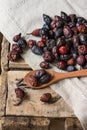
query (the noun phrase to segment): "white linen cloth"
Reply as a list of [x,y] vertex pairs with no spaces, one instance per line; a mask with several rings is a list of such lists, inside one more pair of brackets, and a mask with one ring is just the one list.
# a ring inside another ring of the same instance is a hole
[[[85,0],[76,0],[78,1],[70,0],[0,0],[0,30],[10,43],[13,43],[12,39],[14,35],[19,33],[21,32],[24,37],[26,33],[30,32],[35,29],[38,28],[42,27],[43,23],[42,17],[43,13],[49,15],[53,17],[56,13],[56,15],[60,15],[60,12],[63,11],[69,14],[72,13],[76,13],[76,14],[84,17],[87,18],[87,6],[86,8],[87,1]],[[82,125],[84,130],[87,130],[87,78],[86,77],[84,78],[77,79],[79,78],[66,79],[50,86],[54,90],[63,97],[66,102],[71,106],[74,111],[74,112],[80,121]],[[28,63],[33,69],[38,69],[39,67],[39,63],[43,60],[41,56],[37,56],[33,54],[32,54],[30,50],[28,50],[22,55],[27,64]],[[53,69],[56,71],[61,71],[54,67],[53,65]],[[27,36],[26,39],[27,39],[31,37]]]

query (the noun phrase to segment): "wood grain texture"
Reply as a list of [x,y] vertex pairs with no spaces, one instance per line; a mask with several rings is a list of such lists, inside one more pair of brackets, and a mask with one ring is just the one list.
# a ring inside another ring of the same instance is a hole
[[[43,89],[39,90],[25,89],[26,93],[27,93],[27,97],[22,103],[20,106],[14,106],[13,104],[13,100],[15,96],[15,90],[14,92],[15,86],[13,82],[16,78],[23,78],[26,74],[27,73],[29,72],[27,71],[9,71],[8,74],[8,96],[6,110],[6,115],[12,115],[19,116],[17,115],[24,116],[37,116],[41,117],[39,116],[50,117],[70,117],[74,116],[73,112],[70,108],[58,94],[53,91],[50,87],[48,88]],[[40,97],[43,93],[47,93],[45,92],[49,92],[51,93],[53,97],[57,97],[58,98],[57,102],[51,104],[43,103],[40,101]]]

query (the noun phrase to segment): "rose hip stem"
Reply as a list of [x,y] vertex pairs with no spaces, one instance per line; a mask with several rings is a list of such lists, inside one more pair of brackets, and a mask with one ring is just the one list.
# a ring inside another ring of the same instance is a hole
[[27,35],[31,35],[36,36],[40,36],[40,29],[36,29],[34,30],[30,33],[25,34]]

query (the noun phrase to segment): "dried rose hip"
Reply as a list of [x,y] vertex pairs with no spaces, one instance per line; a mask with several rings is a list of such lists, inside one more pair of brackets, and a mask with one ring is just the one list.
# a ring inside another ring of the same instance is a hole
[[75,63],[75,59],[71,58],[67,61],[68,66],[69,65],[75,65],[76,61]]
[[87,61],[87,55],[86,53],[85,57],[86,63]]
[[33,53],[38,55],[42,55],[43,53],[43,52],[42,48],[41,48],[36,45],[34,45],[31,50],[32,50]]
[[41,40],[44,44],[46,43],[47,39],[46,37],[42,37]]
[[20,57],[18,52],[13,50],[9,52],[7,56],[8,58],[8,60],[15,61],[19,59],[19,57]]
[[49,51],[45,51],[47,52],[44,52],[43,56],[44,60],[48,62],[52,62],[53,60],[53,56],[51,52]]
[[81,24],[86,22],[86,20],[82,17],[77,17],[77,23],[80,23]]
[[61,46],[59,49],[60,54],[67,54],[69,51],[70,50],[66,47],[68,46]]
[[43,47],[46,45],[41,41],[38,41],[37,44],[37,46],[42,48]]
[[51,79],[51,77],[52,79],[51,74],[47,73],[45,75],[41,76],[41,77],[38,82],[40,83],[38,84],[43,84],[48,83]]
[[73,22],[77,22],[76,14],[70,14],[69,16],[71,21]]
[[61,60],[63,61],[59,61],[57,64],[57,66],[59,69],[63,69],[64,70],[65,69],[67,65],[65,61]]
[[59,47],[65,45],[66,43],[65,38],[63,37],[59,37],[61,38],[58,38],[56,45],[57,46]]
[[60,55],[60,60],[62,60],[66,61],[71,58],[71,55],[67,54],[63,54],[65,55]]
[[54,46],[56,45],[56,41],[53,39],[49,39],[48,41],[47,39],[46,45],[48,50],[51,51]]
[[73,33],[69,26],[64,26],[63,32],[65,37],[68,38],[72,37],[73,35]]
[[17,98],[22,98],[20,99],[24,98],[25,94],[23,90],[20,88],[16,88],[15,91]]
[[54,20],[59,21],[63,19],[59,16],[57,15],[56,15],[54,16]]
[[85,57],[82,55],[81,55],[77,57],[77,64],[82,65],[86,64],[85,63]]
[[38,85],[38,81],[36,77],[34,75],[30,75],[28,79],[30,84],[31,84],[31,85],[36,87]]
[[51,25],[50,23],[51,28],[55,28],[56,26],[57,20],[52,20]]
[[78,29],[76,27],[72,27],[71,30],[72,30],[74,35],[77,35],[78,33]]
[[57,45],[56,47],[55,45],[52,49],[52,53],[54,57],[56,60],[59,59],[59,54],[58,56],[59,52]]
[[43,14],[43,19],[46,24],[50,24],[52,20],[51,17],[47,16],[49,15]]
[[40,101],[45,102],[50,102],[52,98],[52,95],[49,93],[45,93],[40,97]]
[[76,23],[74,22],[69,22],[68,24],[70,28],[72,28],[76,26]]
[[61,28],[57,28],[55,32],[54,33],[55,40],[56,39],[60,37],[63,36],[63,29]]
[[79,25],[77,28],[80,33],[86,33],[87,31],[87,27],[86,26],[82,24],[83,25]]
[[76,51],[79,45],[80,45],[80,41],[78,36],[77,35],[73,37],[73,46]]
[[50,68],[49,67],[49,63],[45,61],[43,61],[40,63],[40,67],[46,69]]
[[24,48],[25,48],[27,44],[25,39],[24,38],[20,38],[17,43],[18,43],[19,47]]
[[32,48],[36,43],[36,41],[34,40],[28,40],[27,43],[28,47]]
[[87,45],[87,34],[80,34],[79,37],[80,41],[83,45]]
[[13,39],[14,42],[18,42],[18,41],[21,37],[21,33],[19,33],[19,34],[14,36]]
[[41,69],[37,71],[36,72],[34,76],[38,79],[40,78],[47,73],[45,70],[46,69]]
[[83,55],[86,54],[87,54],[87,46],[85,45],[82,45],[78,46],[78,53]]
[[76,69],[73,65],[69,65],[67,68],[68,73],[69,72],[77,70]]
[[36,29],[34,30],[29,34],[28,35],[32,34],[34,36],[38,36],[36,37],[40,36],[40,30],[42,29]]
[[66,12],[61,11],[61,17],[64,21],[69,22],[70,20],[69,16],[65,13]]
[[22,50],[22,48],[20,48],[18,44],[13,44],[12,46],[12,50],[16,51],[16,52],[20,53],[24,52]]

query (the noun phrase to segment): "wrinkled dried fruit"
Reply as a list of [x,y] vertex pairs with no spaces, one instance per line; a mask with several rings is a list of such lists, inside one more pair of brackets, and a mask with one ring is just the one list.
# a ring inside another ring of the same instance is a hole
[[76,14],[70,14],[69,16],[71,21],[74,22],[76,22],[77,21]]
[[80,45],[79,47],[78,45],[78,50],[79,54],[83,54],[81,55],[87,54],[87,46],[85,45]]
[[36,41],[34,40],[28,40],[27,43],[28,47],[32,48],[36,43]]
[[70,19],[66,13],[62,11],[61,12],[61,17],[64,21],[69,22],[70,20]]
[[40,97],[40,101],[45,102],[50,102],[52,98],[52,95],[49,93],[45,93]]
[[49,51],[45,51],[43,55],[44,60],[48,62],[52,62],[53,60],[53,56],[51,52]]
[[44,14],[43,15],[43,19],[46,24],[50,24],[52,20],[48,15]]
[[20,56],[19,57],[19,53],[13,50],[14,51],[10,51],[7,56],[8,58],[8,60],[14,61],[18,60]]
[[51,75],[48,73],[44,74],[46,75],[41,76],[41,78],[39,80],[39,84],[43,84],[48,83],[51,79]]
[[21,33],[19,33],[19,34],[14,36],[13,39],[14,42],[17,42],[21,37]]
[[29,78],[28,79],[30,84],[35,87],[38,85],[38,81],[36,77],[33,75],[29,75]]
[[72,37],[73,33],[69,26],[64,26],[63,32],[65,37],[68,38]]
[[68,66],[69,65],[75,65],[76,61],[75,63],[75,59],[71,58],[67,61]]
[[32,50],[32,52],[38,55],[42,55],[43,53],[43,52],[42,48],[41,48],[36,45],[34,45],[31,50]]
[[59,59],[59,54],[58,56],[59,52],[57,45],[56,47],[55,45],[52,49],[52,53],[55,58],[55,59]]
[[77,64],[82,65],[86,64],[85,63],[85,57],[82,55],[81,55],[77,57]]
[[65,45],[66,43],[65,38],[63,37],[59,37],[61,38],[58,38],[56,45],[59,47]]
[[55,35],[55,39],[60,38],[58,37],[63,36],[63,29],[61,28],[57,28],[59,29],[56,29],[55,33],[54,31]]
[[24,48],[25,48],[27,44],[25,39],[24,38],[20,38],[17,43],[18,43],[19,47]]
[[49,67],[49,63],[45,61],[43,61],[40,63],[40,67],[46,69],[50,68]]
[[42,48],[43,47],[46,45],[41,41],[38,41],[37,44],[37,46]]
[[64,69],[63,70],[65,69],[67,65],[65,61],[60,61],[57,63],[57,67],[60,69]]
[[48,50],[51,51],[54,46],[56,45],[56,41],[53,39],[49,39],[51,40],[47,40],[46,45]]
[[40,78],[47,73],[45,70],[46,69],[41,69],[37,71],[36,72],[34,76],[38,79]]
[[72,65],[71,65],[67,67],[67,71],[69,72],[74,71],[77,69]]
[[20,48],[18,44],[12,44],[12,50],[17,51],[15,52],[22,53],[22,51],[23,53],[22,48]]
[[22,98],[20,99],[24,98],[25,94],[23,90],[20,88],[16,88],[15,91],[17,99],[18,98]]
[[80,34],[79,37],[80,41],[83,45],[87,45],[87,34]]
[[71,55],[67,54],[63,54],[65,55],[60,55],[60,60],[62,60],[66,61],[71,58]]
[[87,31],[87,27],[84,25],[79,25],[77,28],[80,33],[86,33]]
[[37,29],[33,30],[30,34],[34,35],[32,36],[38,36],[36,37],[40,36],[40,30],[42,29]]

